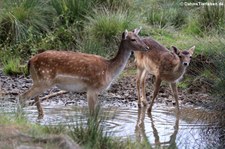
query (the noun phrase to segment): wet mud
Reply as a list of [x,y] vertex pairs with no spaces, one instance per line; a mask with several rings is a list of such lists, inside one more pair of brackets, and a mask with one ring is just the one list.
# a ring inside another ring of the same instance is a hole
[[[120,76],[117,80],[115,80],[112,84],[109,90],[105,91],[99,95],[99,102],[105,106],[110,105],[118,107],[122,106],[126,106],[137,107],[136,79],[135,75],[128,75],[124,76]],[[4,75],[0,70],[0,88],[0,100],[8,101],[12,102],[16,102],[16,98],[21,94],[28,90],[32,85],[32,81],[29,77],[19,76],[9,76]],[[197,91],[195,92],[189,93],[188,89],[184,90],[185,89],[179,89],[179,102],[180,106],[199,106],[208,108],[212,109],[215,105],[211,103],[213,97],[206,93]],[[69,92],[65,94],[61,94],[50,98],[46,98],[43,100],[58,102],[63,102],[65,105],[70,104],[79,104],[86,103],[86,93],[79,93]],[[169,106],[175,106],[175,101],[172,94],[171,90],[167,83],[162,83],[159,93],[155,102],[158,103],[163,103]],[[152,93],[154,88],[152,79],[150,74],[147,79],[146,93],[148,102],[150,102]],[[41,97],[56,93],[60,91],[57,87],[50,89],[41,95],[39,96]],[[221,106],[219,109],[224,110],[225,108]]]

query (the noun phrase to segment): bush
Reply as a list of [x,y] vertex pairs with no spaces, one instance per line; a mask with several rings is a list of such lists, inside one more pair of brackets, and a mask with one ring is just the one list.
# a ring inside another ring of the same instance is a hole
[[77,41],[77,36],[79,36],[79,33],[76,27],[76,25],[72,25],[69,27],[61,26],[57,28],[52,32],[50,32],[43,38],[36,43],[36,48],[35,46],[36,51],[39,49],[47,50],[51,50],[55,49],[60,50],[75,50],[77,46],[76,39]]

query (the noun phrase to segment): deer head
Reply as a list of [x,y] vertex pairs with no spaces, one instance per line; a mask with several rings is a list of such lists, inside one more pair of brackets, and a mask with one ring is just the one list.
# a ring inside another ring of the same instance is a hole
[[[149,50],[149,48],[142,40],[139,36],[140,35],[138,35],[141,29],[141,26],[139,29],[137,28],[132,31],[133,32],[128,32],[126,29],[124,33],[123,31],[122,38],[122,40],[126,46],[125,48],[128,49],[133,49],[135,51],[145,51]],[[134,48],[135,47],[137,48]]]
[[186,67],[190,65],[189,64],[192,58],[193,52],[194,54],[195,46],[192,47],[188,50],[180,50],[174,46],[172,46],[173,50],[173,52],[177,55],[178,55],[179,58],[182,65]]

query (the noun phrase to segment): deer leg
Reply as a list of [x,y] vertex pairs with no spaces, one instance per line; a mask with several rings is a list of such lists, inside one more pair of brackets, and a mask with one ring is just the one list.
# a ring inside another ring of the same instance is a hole
[[144,106],[148,105],[147,104],[146,94],[145,89],[146,75],[147,71],[145,70],[144,70],[141,76],[141,81],[142,89],[142,93],[141,100]]
[[19,99],[19,103],[23,106],[25,106],[25,100],[29,99],[33,97],[35,97],[42,93],[46,90],[46,89],[51,88],[46,85],[33,85],[28,91],[21,95],[20,95]]
[[97,100],[98,94],[94,91],[88,91],[87,94],[88,105],[90,113],[90,114],[94,114],[97,104]]
[[44,115],[42,107],[38,96],[35,97],[35,102],[38,112],[38,119],[42,119]]
[[179,113],[179,107],[178,96],[178,92],[176,83],[171,83],[171,88],[175,99],[176,103],[177,112]]
[[156,78],[155,86],[154,90],[152,100],[148,109],[148,112],[151,112],[153,104],[154,104],[154,101],[159,91],[161,82],[163,81],[157,77]]
[[138,104],[139,109],[141,106],[141,102],[140,89],[141,91],[140,84],[141,78],[143,71],[143,69],[138,69],[137,72],[136,84],[137,88]]

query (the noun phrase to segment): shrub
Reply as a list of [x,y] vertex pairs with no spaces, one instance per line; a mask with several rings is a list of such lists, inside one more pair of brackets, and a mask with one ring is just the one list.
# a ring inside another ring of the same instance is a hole
[[49,50],[55,49],[62,50],[75,50],[76,48],[76,44],[77,36],[79,36],[79,33],[75,25],[71,25],[70,27],[61,26],[57,28],[52,32],[50,32],[43,38],[36,43],[36,50],[40,49]]

